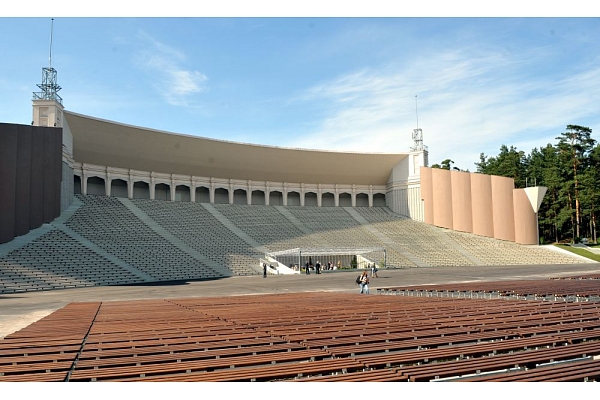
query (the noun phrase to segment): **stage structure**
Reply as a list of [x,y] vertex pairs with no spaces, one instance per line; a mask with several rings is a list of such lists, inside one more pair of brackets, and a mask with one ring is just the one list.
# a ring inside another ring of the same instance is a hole
[[356,269],[366,268],[370,265],[376,264],[380,268],[386,266],[386,249],[381,247],[367,247],[363,248],[294,248],[270,253],[266,253],[265,257],[269,260],[273,260],[295,271],[299,271],[304,266],[308,263],[314,267],[318,261],[324,268],[330,262],[332,266],[348,268],[352,266],[353,260],[356,260]]

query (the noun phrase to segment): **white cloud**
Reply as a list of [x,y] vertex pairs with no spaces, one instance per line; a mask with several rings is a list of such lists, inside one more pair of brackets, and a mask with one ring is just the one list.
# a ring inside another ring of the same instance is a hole
[[322,148],[331,150],[377,152],[406,152],[412,143],[412,129],[416,127],[415,94],[418,94],[419,116],[419,127],[423,129],[425,143],[430,149],[430,163],[437,163],[446,158],[454,159],[456,166],[474,171],[481,151],[488,155],[497,155],[501,144],[529,146],[517,149],[527,151],[552,142],[565,126],[593,116],[600,100],[600,67],[593,61],[576,69],[554,70],[551,78],[535,74],[536,65],[542,65],[547,49],[535,49],[535,61],[531,61],[531,53],[519,55],[495,53],[483,54],[464,49],[412,60],[410,65],[391,65],[384,68],[355,71],[308,89],[293,101],[316,102],[326,115],[313,133],[287,144],[294,147]]
[[139,33],[141,38],[146,47],[139,51],[136,58],[139,66],[143,71],[147,73],[157,91],[170,105],[179,106],[191,106],[193,103],[194,95],[204,92],[208,90],[207,85],[208,77],[204,74],[196,70],[186,69],[183,65],[186,60],[185,54],[178,50],[156,40],[144,33]]

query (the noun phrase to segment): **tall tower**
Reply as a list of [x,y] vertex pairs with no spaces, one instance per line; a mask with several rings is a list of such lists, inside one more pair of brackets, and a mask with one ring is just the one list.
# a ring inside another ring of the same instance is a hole
[[410,147],[411,165],[409,166],[410,170],[409,175],[414,176],[420,175],[420,166],[427,167],[428,165],[428,147],[423,144],[423,134],[422,129],[419,128],[418,123],[418,110],[417,95],[415,95],[416,115],[416,121],[417,125],[416,129],[413,129],[412,137],[414,144]]
[[73,200],[74,191],[73,156],[73,137],[68,125],[68,122],[64,119],[62,99],[58,93],[61,89],[57,82],[57,71],[52,66],[52,52],[53,20],[52,18],[50,37],[50,47],[49,66],[42,68],[42,82],[36,86],[41,90],[38,92],[34,92],[32,101],[33,111],[32,125],[61,128],[62,132],[62,170],[61,193],[61,211],[63,211],[70,205]]
[[52,42],[53,20],[52,18],[50,41],[50,47],[49,66],[42,68],[42,83],[36,85],[41,90],[33,93],[33,114],[32,125],[38,126],[63,127],[63,108],[62,99],[58,92],[62,89],[57,83],[57,71],[51,66],[52,56]]

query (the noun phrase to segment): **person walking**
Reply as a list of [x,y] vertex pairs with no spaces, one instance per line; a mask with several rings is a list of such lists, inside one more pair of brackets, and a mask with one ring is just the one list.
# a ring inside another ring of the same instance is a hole
[[267,276],[267,267],[266,263],[263,263],[263,278],[266,278]]
[[369,283],[369,279],[367,270],[364,270],[361,276],[360,281],[360,294],[366,293],[364,294],[369,294],[369,289],[368,285]]
[[374,277],[378,277],[377,273],[378,271],[377,266],[376,268],[376,263],[372,263],[374,264],[371,267],[371,275],[372,279]]

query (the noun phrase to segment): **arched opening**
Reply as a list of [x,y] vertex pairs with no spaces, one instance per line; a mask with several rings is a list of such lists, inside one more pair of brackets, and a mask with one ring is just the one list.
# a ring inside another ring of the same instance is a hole
[[339,206],[342,207],[352,207],[352,198],[350,193],[340,193],[339,196]]
[[282,192],[278,191],[271,191],[269,195],[269,204],[273,206],[282,206],[283,204],[283,196]]
[[136,199],[150,199],[150,193],[149,184],[146,182],[140,181],[138,181],[133,183],[133,198]]
[[381,193],[375,193],[373,197],[373,207],[385,207],[386,205],[386,199],[385,194]]
[[242,189],[235,189],[234,192],[234,199],[233,204],[246,205],[247,205],[247,194],[246,190]]
[[364,193],[360,193],[356,195],[356,207],[369,207],[369,201],[368,194]]
[[323,207],[335,207],[335,198],[333,193],[332,193],[327,192],[322,194],[321,205]]
[[189,186],[185,185],[178,185],[176,186],[175,197],[175,201],[182,202],[189,202],[190,200],[190,190]]
[[129,198],[128,197],[128,185],[126,181],[122,179],[113,179],[111,182],[111,197]]
[[304,205],[307,206],[318,206],[317,193],[312,192],[309,192],[305,193],[305,201]]
[[227,189],[223,188],[217,188],[219,189],[215,189],[215,194],[214,203],[219,204],[229,204],[229,192]]
[[195,201],[199,203],[210,203],[210,193],[209,188],[205,187],[197,187],[196,190]]
[[90,195],[96,195],[105,196],[106,194],[105,181],[103,178],[97,177],[90,177],[87,181],[87,194]]
[[251,196],[251,204],[254,205],[265,205],[265,192],[261,190],[253,190]]
[[80,194],[82,193],[81,178],[80,176],[76,175],[74,175],[74,194]]
[[287,197],[287,206],[299,206],[301,205],[300,194],[299,192],[293,191],[292,192],[288,192]]
[[170,193],[170,185],[164,183],[160,183],[155,186],[155,200],[162,200],[169,201],[171,200]]

